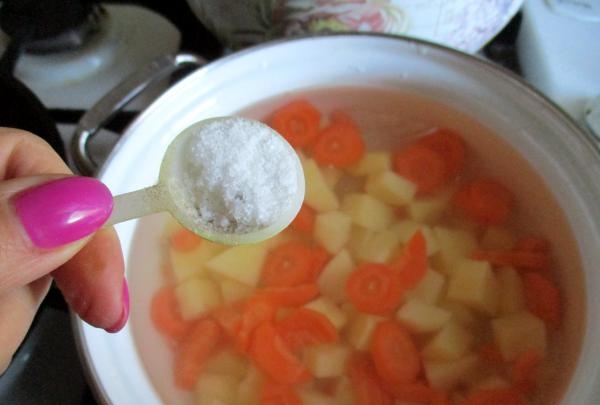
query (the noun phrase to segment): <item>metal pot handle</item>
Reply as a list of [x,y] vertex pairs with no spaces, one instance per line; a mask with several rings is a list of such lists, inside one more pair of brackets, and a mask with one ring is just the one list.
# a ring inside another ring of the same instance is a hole
[[159,57],[143,68],[133,73],[105,95],[89,110],[83,115],[79,121],[71,142],[70,148],[74,164],[80,173],[86,175],[93,175],[99,166],[92,160],[88,151],[88,143],[95,133],[118,112],[145,90],[149,85],[182,68],[193,66],[199,67],[207,63],[204,59],[196,55],[183,53],[175,55],[166,55]]

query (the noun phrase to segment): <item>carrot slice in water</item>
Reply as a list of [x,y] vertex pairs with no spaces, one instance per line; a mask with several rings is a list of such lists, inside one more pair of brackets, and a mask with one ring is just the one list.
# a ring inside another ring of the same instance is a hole
[[279,246],[272,250],[268,255],[262,270],[262,281],[265,286],[291,286],[310,281],[312,274],[312,250],[310,246],[300,241],[290,241]]
[[252,335],[259,325],[267,321],[273,321],[275,316],[275,307],[269,302],[259,297],[253,297],[245,303],[242,314],[241,319],[237,333],[235,337],[235,346],[237,350],[243,353],[247,352],[251,343]]
[[385,264],[371,263],[367,263],[359,266],[352,272],[347,281],[346,286],[346,292],[351,302],[358,310],[372,314],[385,314],[395,309],[400,305],[403,295],[404,289],[400,284],[400,280],[395,270]]
[[456,193],[453,199],[453,203],[463,215],[480,224],[488,226],[491,225],[499,225],[505,223],[512,212],[514,203],[514,197],[511,191],[496,181],[488,179],[480,179],[464,184]]
[[310,379],[310,374],[302,363],[292,352],[279,335],[275,327],[272,322],[262,322],[254,332],[249,352],[251,357],[259,369],[276,382],[284,384],[296,384]]
[[318,135],[321,117],[321,113],[311,104],[305,100],[297,100],[289,103],[276,110],[268,120],[268,124],[276,131],[282,135],[290,144],[293,148],[302,148],[312,143]]
[[506,250],[475,250],[472,254],[472,259],[487,261],[496,266],[511,266],[519,268],[535,270],[541,270],[547,268],[550,262],[548,255],[544,253],[524,251]]
[[303,203],[298,213],[294,219],[290,224],[293,229],[303,232],[308,233],[313,233],[316,216],[315,211],[311,208]]
[[378,324],[373,333],[370,349],[377,373],[381,378],[385,382],[392,385],[401,385],[415,382],[416,379],[421,369],[421,364],[419,354],[415,345],[409,333],[397,321],[385,321]]
[[312,254],[312,261],[311,276],[309,280],[312,282],[316,282],[320,275],[322,271],[327,264],[331,258],[331,256],[327,250],[320,246],[314,246]]
[[422,232],[419,231],[411,237],[402,253],[397,259],[392,262],[391,266],[399,271],[398,276],[401,286],[406,289],[410,289],[414,287],[422,280],[426,273],[427,269],[427,250],[426,241]]
[[268,380],[262,385],[259,397],[259,405],[303,405],[302,401],[292,387],[288,385],[279,384],[269,380]]
[[170,245],[175,251],[184,252],[188,252],[200,246],[203,240],[201,237],[186,229],[181,229],[176,231],[170,235],[169,240]]
[[515,387],[524,393],[530,393],[536,388],[537,382],[537,373],[538,367],[541,361],[541,356],[536,350],[527,350],[519,355],[515,361],[512,370],[512,380]]
[[478,351],[478,357],[485,363],[489,365],[500,365],[504,364],[504,358],[502,354],[498,348],[492,343],[488,343],[481,346]]
[[355,352],[350,359],[348,367],[348,375],[350,379],[352,387],[356,396],[356,405],[394,405],[394,400],[391,395],[382,388],[375,370],[373,361],[367,352]]
[[433,390],[422,382],[413,382],[415,383],[397,385],[388,383],[384,381],[382,387],[398,401],[405,402],[428,405],[433,397]]
[[463,405],[525,405],[525,401],[522,395],[518,390],[511,388],[503,388],[499,389],[488,389],[479,391],[469,396]]
[[561,320],[561,307],[560,292],[556,285],[548,279],[537,273],[524,273],[522,277],[527,307],[532,313],[542,319],[550,329],[556,330],[560,328]]
[[215,350],[219,342],[221,333],[218,325],[214,320],[208,319],[204,319],[197,322],[181,342],[175,357],[174,371],[176,385],[182,389],[189,390],[194,387],[206,360]]
[[535,236],[526,236],[521,238],[517,241],[515,245],[514,250],[518,251],[540,253],[548,253],[550,250],[550,244],[548,240],[544,238]]
[[183,320],[180,313],[178,303],[173,288],[169,286],[165,286],[156,293],[152,299],[150,311],[151,318],[156,328],[170,339],[175,342],[181,339],[189,330],[194,323]]
[[311,301],[319,295],[319,288],[317,284],[311,283],[309,284],[303,284],[292,287],[266,287],[259,291],[256,296],[257,297],[270,303],[275,307],[295,307],[303,305]]
[[443,158],[446,170],[446,176],[451,177],[456,176],[463,168],[465,164],[466,150],[465,142],[458,134],[451,130],[443,128],[436,128],[428,133],[417,141],[417,145],[423,146],[436,152]]
[[356,123],[348,116],[340,112],[336,112],[332,117],[331,123],[320,133],[313,149],[313,157],[320,165],[329,165],[337,167],[347,167],[357,162],[363,155],[365,150],[365,146]]
[[277,323],[276,328],[281,337],[291,350],[295,350],[306,346],[318,344],[335,342],[339,340],[339,336],[337,330],[327,317],[322,314],[312,310],[304,308],[298,308],[291,313],[286,317]]
[[412,145],[399,150],[394,157],[394,170],[400,175],[416,184],[418,192],[422,194],[426,194],[434,192],[444,185],[448,177],[443,157],[437,152],[424,146],[416,145]]

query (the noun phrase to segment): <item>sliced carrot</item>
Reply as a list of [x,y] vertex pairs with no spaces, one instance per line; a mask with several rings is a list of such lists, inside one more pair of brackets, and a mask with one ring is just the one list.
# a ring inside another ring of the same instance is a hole
[[373,362],[369,354],[365,352],[355,352],[350,359],[348,367],[348,374],[351,384],[356,396],[356,405],[394,405],[394,400],[391,395],[382,388],[377,375],[375,371]]
[[401,385],[411,383],[415,381],[421,369],[421,364],[419,354],[415,345],[408,331],[403,328],[398,322],[389,320],[381,322],[377,325],[373,333],[370,349],[377,373],[384,382],[393,385]]
[[219,325],[226,336],[232,341],[234,341],[238,335],[242,321],[242,316],[243,306],[239,303],[234,305],[222,306],[212,311],[211,316]]
[[391,267],[384,264],[372,263],[368,263],[358,266],[350,275],[346,284],[346,292],[351,302],[358,310],[373,314],[385,314],[397,308],[400,304],[402,300],[404,290],[400,284],[399,278],[396,272]]
[[325,128],[318,136],[313,149],[313,157],[320,165],[328,165],[338,167],[347,167],[359,161],[365,150],[365,145],[363,141],[357,124],[348,116],[341,112],[337,112],[332,119],[330,125]]
[[515,245],[514,250],[527,252],[542,253],[548,253],[550,250],[550,244],[548,240],[544,238],[535,236],[526,236],[521,238],[517,241]]
[[221,333],[218,325],[213,319],[202,319],[196,323],[190,331],[181,342],[179,347],[175,355],[174,371],[176,385],[182,389],[189,390],[194,387],[206,360],[215,350],[219,342]]
[[502,388],[500,389],[491,389],[481,390],[469,396],[463,404],[464,405],[525,405],[525,401],[522,395],[518,390],[511,388]]
[[430,402],[433,395],[433,390],[422,382],[417,382],[406,384],[391,384],[383,381],[383,388],[394,397],[397,401],[428,405]]
[[303,284],[292,287],[266,287],[259,291],[256,296],[265,300],[272,304],[275,307],[295,307],[303,305],[311,301],[319,295],[319,288],[317,284],[311,283],[309,284]]
[[541,358],[540,354],[534,350],[527,350],[519,355],[515,361],[512,370],[512,377],[513,385],[523,393],[530,393],[536,388],[537,382],[537,373]]
[[504,364],[504,358],[502,354],[498,348],[494,344],[490,343],[489,344],[485,344],[480,347],[478,351],[478,355],[481,360],[485,363],[489,365],[500,365]]
[[501,184],[493,180],[487,179],[478,179],[465,184],[456,192],[453,199],[453,203],[463,215],[480,224],[488,226],[491,225],[499,225],[505,223],[508,219],[513,210],[514,202],[514,197],[511,191]]
[[272,322],[263,322],[255,330],[250,347],[249,354],[259,369],[276,382],[284,384],[294,384],[306,381],[311,378],[310,374],[306,368],[287,346],[277,332],[275,327]]
[[339,340],[339,336],[337,330],[327,317],[320,313],[306,308],[298,308],[292,312],[286,317],[277,323],[276,327],[280,336],[290,349],[295,350],[305,346],[327,343],[332,343]]
[[244,306],[238,330],[236,335],[234,344],[237,350],[243,353],[247,352],[251,343],[252,335],[257,327],[261,324],[265,322],[274,320],[276,309],[271,303],[259,297],[253,297],[247,301]]
[[444,185],[448,177],[443,157],[437,152],[426,147],[418,145],[412,145],[399,150],[393,157],[394,169],[397,173],[416,184],[418,192],[422,194],[426,194],[434,192]]
[[490,262],[493,266],[511,266],[524,269],[537,270],[541,270],[547,268],[550,263],[550,259],[548,255],[544,253],[526,251],[504,250],[474,250],[471,257],[476,260],[481,260]]
[[560,292],[557,286],[552,282],[543,276],[537,273],[530,272],[523,274],[522,277],[527,307],[532,313],[544,321],[549,328],[556,330],[560,328],[561,320],[561,305]]
[[303,403],[299,396],[291,386],[287,385],[279,384],[269,380],[268,380],[263,383],[259,396],[259,405],[302,405]]
[[422,232],[418,230],[411,238],[408,242],[404,250],[400,256],[392,262],[391,266],[398,270],[398,276],[402,287],[406,289],[410,289],[414,287],[422,280],[426,273],[427,269],[427,250],[426,241]]
[[268,121],[268,124],[288,141],[293,148],[302,148],[312,143],[318,135],[321,117],[321,113],[311,104],[305,100],[295,100],[283,106],[274,112]]
[[303,203],[298,213],[294,219],[290,224],[293,229],[303,232],[308,233],[313,233],[316,216],[315,212],[312,208]]
[[262,281],[265,286],[291,286],[309,281],[312,275],[312,250],[310,246],[300,241],[290,241],[279,246],[269,252],[262,271]]
[[436,390],[432,390],[431,394],[430,399],[429,405],[452,405],[452,404],[447,394],[444,392]]
[[156,328],[174,342],[180,340],[190,329],[193,323],[182,319],[179,309],[178,303],[172,286],[165,286],[156,293],[152,299],[150,311],[151,318]]
[[203,240],[201,237],[190,231],[186,229],[179,229],[169,236],[169,243],[173,250],[181,252],[188,252],[200,246]]
[[314,246],[312,250],[312,264],[310,281],[315,282],[319,277],[322,271],[327,264],[331,258],[331,256],[327,250],[320,246]]
[[464,141],[460,135],[449,129],[443,128],[435,128],[417,141],[417,145],[423,146],[437,152],[444,160],[447,176],[452,177],[458,174],[463,168],[465,164],[466,150],[466,146]]

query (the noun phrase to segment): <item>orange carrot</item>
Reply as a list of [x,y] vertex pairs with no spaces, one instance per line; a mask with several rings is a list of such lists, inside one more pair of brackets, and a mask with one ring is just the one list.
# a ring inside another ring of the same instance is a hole
[[247,301],[244,306],[238,330],[236,335],[234,344],[237,350],[243,353],[248,351],[251,341],[252,335],[257,327],[264,322],[274,320],[276,308],[273,305],[265,300],[258,297],[253,297]]
[[176,385],[182,389],[189,390],[193,388],[201,372],[206,359],[213,353],[219,341],[221,332],[219,326],[214,320],[208,319],[204,319],[197,322],[193,327],[188,335],[182,340],[175,357],[174,371]]
[[312,310],[304,308],[298,308],[291,313],[286,317],[277,323],[276,327],[279,334],[283,340],[292,351],[300,348],[306,346],[324,343],[331,343],[339,340],[339,336],[337,330],[327,317],[322,314]]
[[550,260],[549,256],[544,253],[526,251],[506,250],[474,250],[471,257],[475,260],[481,260],[490,262],[493,266],[511,266],[524,269],[537,270],[541,270],[546,268],[549,266]]
[[359,266],[352,272],[347,281],[346,286],[346,293],[352,303],[358,310],[373,314],[385,314],[397,308],[401,302],[404,290],[400,284],[400,280],[396,272],[391,267],[384,264],[372,263],[367,263]]
[[482,225],[499,225],[505,223],[508,219],[513,210],[514,202],[514,197],[511,191],[496,181],[488,179],[475,180],[463,185],[455,194],[453,200],[454,204],[462,214],[474,221]]
[[389,320],[381,322],[377,325],[373,333],[370,349],[377,373],[384,382],[393,385],[401,385],[411,383],[415,381],[421,369],[421,364],[419,354],[415,345],[409,333],[396,321]]
[[458,134],[451,130],[443,128],[437,128],[428,133],[417,141],[417,145],[423,146],[437,152],[444,160],[447,176],[450,177],[456,176],[463,168],[465,164],[466,150],[465,142]]
[[517,241],[515,245],[514,250],[527,252],[542,253],[548,253],[550,250],[550,244],[548,240],[544,238],[535,236],[526,236],[521,238]]
[[432,390],[430,397],[430,400],[429,405],[450,405],[452,404],[447,394],[441,391],[436,390]]
[[550,329],[556,330],[560,328],[561,320],[561,305],[560,292],[557,286],[552,282],[538,273],[529,272],[522,275],[522,277],[527,307],[532,313],[542,319]]
[[328,165],[338,167],[347,167],[359,161],[365,150],[364,142],[361,137],[357,124],[348,116],[340,112],[336,112],[331,121],[330,125],[325,128],[318,136],[313,149],[313,157],[320,165]]
[[463,405],[525,405],[525,401],[522,395],[518,390],[511,388],[503,388],[499,389],[491,389],[481,390],[469,396]]
[[301,232],[312,233],[314,229],[315,220],[316,216],[315,211],[306,204],[302,204],[302,205],[298,213],[290,225],[292,228]]
[[319,295],[319,288],[317,284],[312,283],[308,284],[302,284],[291,287],[265,287],[257,293],[256,297],[266,300],[275,307],[294,307],[303,305],[311,301]]
[[220,307],[212,311],[211,316],[220,326],[225,336],[227,336],[231,341],[235,341],[238,335],[242,320],[243,305],[240,303],[236,303],[236,304]]
[[284,384],[296,384],[310,379],[310,374],[302,363],[290,350],[278,334],[276,329],[272,322],[262,322],[256,329],[253,336],[249,352],[257,367],[270,378],[276,382]]
[[392,262],[391,266],[399,271],[398,276],[402,287],[406,289],[410,289],[416,286],[422,279],[425,275],[427,270],[427,252],[426,241],[421,231],[417,231],[408,242],[404,250],[400,256]]
[[311,276],[309,281],[316,282],[320,275],[322,271],[327,264],[331,258],[329,252],[322,247],[317,245],[312,247],[312,261]]
[[485,344],[480,347],[478,351],[479,358],[485,363],[489,365],[500,365],[504,364],[504,358],[502,354],[498,348],[494,344],[488,343],[490,344]]
[[415,382],[407,384],[391,384],[383,381],[383,385],[384,390],[391,394],[397,401],[426,405],[430,404],[433,394],[433,390],[423,383],[421,382]]
[[513,385],[523,393],[530,393],[536,388],[537,372],[538,367],[541,361],[541,356],[536,350],[527,350],[519,355],[515,361],[512,370],[512,377]]
[[262,281],[265,286],[291,286],[310,281],[312,274],[312,251],[311,247],[304,243],[299,241],[290,241],[279,246],[269,252],[262,271]]
[[263,383],[259,396],[259,405],[302,405],[302,401],[292,387],[288,385],[280,384],[268,380]]
[[367,352],[355,352],[350,359],[348,367],[348,374],[351,384],[356,396],[356,405],[393,405],[395,401],[381,386],[379,379],[375,371],[373,361]]
[[439,189],[446,181],[448,177],[443,157],[437,152],[423,146],[417,145],[412,145],[399,150],[394,157],[394,170],[400,175],[416,184],[418,193],[425,194],[431,193]]
[[169,286],[165,286],[158,291],[154,296],[151,303],[150,313],[153,323],[157,329],[168,337],[171,341],[176,342],[182,338],[189,330],[193,323],[188,321],[183,320],[180,313],[178,303],[173,288]]
[[321,114],[312,104],[305,100],[297,100],[289,103],[276,110],[268,120],[268,124],[276,131],[282,135],[290,144],[293,148],[302,148],[307,146],[312,143],[317,136],[320,124]]
[[201,237],[190,231],[186,229],[180,229],[171,234],[169,240],[170,245],[173,250],[181,252],[188,252],[200,246],[203,240]]

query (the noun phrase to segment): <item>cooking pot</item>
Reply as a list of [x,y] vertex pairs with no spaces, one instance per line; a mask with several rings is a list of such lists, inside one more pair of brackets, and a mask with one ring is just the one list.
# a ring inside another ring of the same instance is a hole
[[[595,309],[600,308],[600,274],[597,270],[600,252],[600,154],[592,139],[558,108],[514,75],[484,60],[426,42],[378,35],[351,35],[345,34],[268,43],[230,55],[196,70],[162,95],[130,125],[98,173],[99,177],[115,195],[155,184],[158,176],[161,159],[169,143],[182,130],[199,119],[230,114],[277,95],[319,87],[344,86],[410,90],[442,102],[478,120],[520,153],[551,191],[575,237],[578,248],[566,253],[580,258],[581,275],[558,255],[559,266],[566,270],[561,276],[564,297],[566,338],[555,348],[565,351],[564,366],[571,371],[555,379],[563,394],[561,404],[592,405],[600,398],[600,346],[596,341],[600,333],[600,318]],[[174,389],[171,380],[171,355],[164,341],[153,328],[149,316],[149,302],[161,279],[160,235],[165,217],[160,215],[117,225],[125,257],[131,293],[131,316],[129,324],[119,334],[111,335],[75,319],[80,351],[101,402],[112,404],[136,404],[191,403],[188,397]],[[171,70],[178,64],[192,63],[192,58],[166,58],[130,83],[123,84],[116,94],[109,95],[83,119],[74,142],[80,168],[93,169],[93,163],[85,155],[87,139],[131,87],[138,88],[152,75]],[[506,173],[518,195],[534,200],[519,182],[519,173]],[[492,161],[496,158],[494,149],[480,152]],[[552,226],[554,218],[545,218],[542,225]]]

